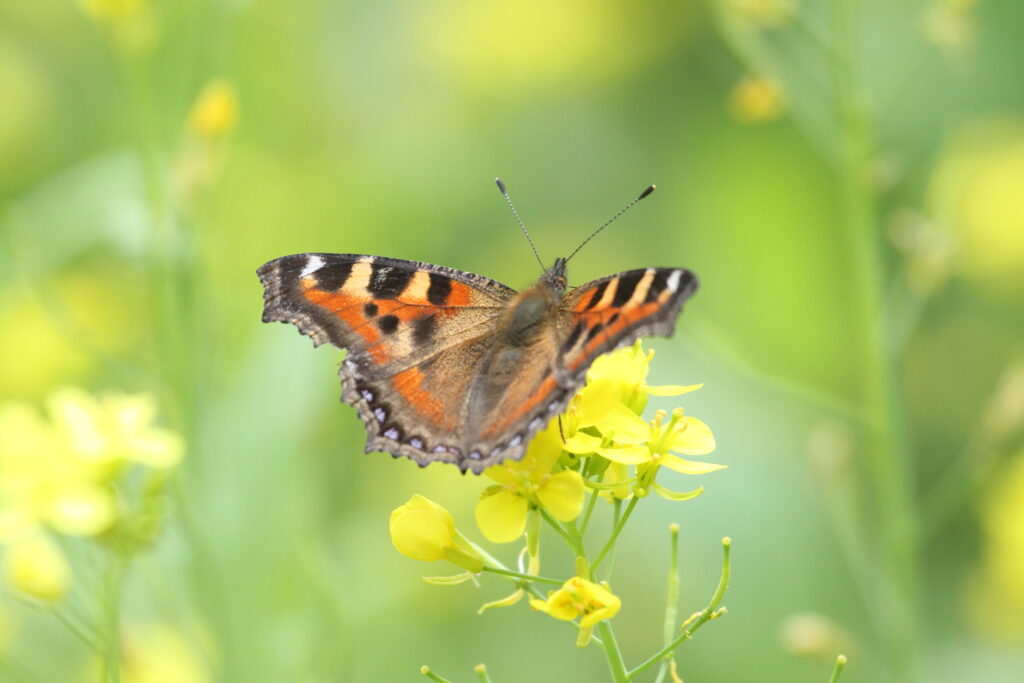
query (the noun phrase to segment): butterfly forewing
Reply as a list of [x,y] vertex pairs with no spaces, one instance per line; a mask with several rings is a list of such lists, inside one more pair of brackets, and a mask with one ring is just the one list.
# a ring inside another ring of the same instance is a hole
[[579,287],[566,295],[562,307],[562,329],[566,331],[561,347],[562,366],[570,376],[575,377],[586,370],[597,356],[629,344],[639,337],[650,335],[671,336],[682,305],[698,289],[697,277],[689,270],[668,268],[648,268],[628,271],[593,281]]

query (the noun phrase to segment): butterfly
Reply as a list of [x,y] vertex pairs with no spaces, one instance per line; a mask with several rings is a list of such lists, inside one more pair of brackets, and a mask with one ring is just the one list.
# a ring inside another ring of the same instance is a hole
[[339,371],[343,389],[342,400],[355,407],[367,430],[366,452],[383,451],[410,458],[422,466],[439,460],[478,474],[491,465],[522,457],[531,438],[564,409],[585,380],[586,371],[597,357],[647,335],[671,336],[683,304],[696,290],[699,282],[691,271],[679,268],[649,268],[625,271],[567,290],[566,258],[558,258],[531,288],[519,292],[482,275],[427,263],[358,254],[302,253],[271,260],[256,271],[264,287],[263,322],[281,321],[293,324],[317,346],[327,343],[348,351]]

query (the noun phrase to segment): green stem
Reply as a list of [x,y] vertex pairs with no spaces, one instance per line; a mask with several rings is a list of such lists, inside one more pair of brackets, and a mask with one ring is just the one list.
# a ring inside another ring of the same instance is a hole
[[105,580],[104,600],[105,650],[103,654],[103,673],[102,680],[111,683],[121,683],[120,619],[120,606],[127,561],[115,551],[111,550],[109,554],[109,560]]
[[473,669],[482,683],[491,683],[491,679],[484,664],[479,664]]
[[601,636],[601,641],[614,683],[627,683],[632,679],[626,668],[618,645],[611,626],[607,620],[602,620],[597,624],[597,628]]
[[848,659],[843,655],[839,655],[836,660],[835,664],[829,683],[837,683]]
[[623,514],[619,518],[616,523],[609,539],[591,564],[592,571],[596,571],[602,561],[613,547],[618,537],[640,499],[634,495],[630,500]]
[[526,581],[561,586],[564,582],[559,580],[522,573],[507,569],[484,565],[483,571],[505,576],[521,579]]
[[596,491],[591,490],[587,504],[579,527],[581,536],[585,535],[587,529],[598,498],[599,497]]
[[542,517],[570,546],[574,551],[581,550],[577,541],[573,539],[563,526],[545,510],[539,509]]
[[913,508],[909,453],[899,387],[899,362],[888,337],[890,330],[885,316],[883,250],[876,218],[874,196],[870,183],[870,164],[874,152],[870,121],[863,99],[857,72],[858,0],[832,0],[836,55],[833,66],[841,131],[841,180],[843,220],[852,249],[856,290],[860,293],[857,312],[861,329],[868,331],[865,341],[865,396],[873,432],[868,460],[874,487],[882,550],[880,554],[883,613],[876,614],[880,639],[886,647],[893,678],[908,681],[916,680],[920,628],[917,622],[918,530]]
[[433,672],[428,666],[424,665],[420,670],[421,674],[426,676],[432,680],[438,683],[453,683],[448,680]]
[[[680,581],[678,559],[679,525],[674,523],[669,526],[670,534],[670,568],[668,574],[665,616],[663,630],[663,645],[667,646],[673,639],[675,633],[678,614],[679,587]],[[667,674],[670,658],[664,658],[661,663],[655,683],[661,683]]]
[[689,639],[707,622],[724,613],[724,609],[720,612],[718,608],[727,590],[731,574],[730,557],[731,541],[728,537],[722,540],[723,548],[723,564],[719,583],[713,595],[706,608],[699,613],[695,621],[678,636],[656,653],[628,673],[630,679],[657,663],[670,654],[684,641]]

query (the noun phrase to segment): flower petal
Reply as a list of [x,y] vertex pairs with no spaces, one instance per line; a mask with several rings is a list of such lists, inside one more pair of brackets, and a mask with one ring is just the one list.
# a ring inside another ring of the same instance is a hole
[[727,466],[718,464],[687,460],[671,454],[665,454],[658,460],[658,464],[674,471],[684,474],[694,475],[705,474],[727,468]]
[[672,396],[676,396],[691,392],[700,389],[703,385],[703,383],[692,385],[662,385],[658,386],[642,385],[641,389],[646,393],[653,396],[665,397]]
[[597,451],[600,455],[613,462],[625,465],[635,465],[645,463],[650,461],[652,456],[649,447],[645,445],[623,445],[597,449]]
[[585,498],[585,489],[582,477],[578,472],[571,470],[566,470],[550,477],[537,491],[537,496],[542,506],[546,509],[557,519],[564,522],[576,519],[582,511]]
[[25,594],[44,600],[53,601],[60,599],[67,591],[71,578],[71,570],[64,555],[58,546],[45,536],[40,534],[33,534],[18,540],[8,548],[5,554],[6,573],[10,584],[17,590]]
[[579,391],[571,407],[576,409],[576,426],[580,428],[596,425],[602,421],[605,417],[619,402],[619,387],[617,382],[611,379],[597,379],[590,382]]
[[652,482],[651,485],[653,491],[662,498],[673,501],[684,501],[693,499],[701,495],[704,491],[703,487],[698,487],[697,489],[686,492],[679,492],[673,491],[662,486],[656,482]]
[[522,536],[525,528],[528,507],[528,503],[525,498],[507,490],[503,490],[480,500],[475,509],[475,515],[478,526],[485,537],[490,541],[496,543],[505,543],[514,541]]
[[651,427],[638,415],[623,404],[618,404],[605,418],[598,427],[603,433],[613,433],[613,437],[616,442],[637,444],[647,442],[651,437]]
[[583,455],[596,452],[603,442],[601,438],[584,432],[577,432],[562,445],[565,451],[579,455]]
[[47,520],[52,527],[62,533],[74,536],[96,536],[111,527],[117,517],[116,502],[112,493],[109,489],[91,486],[61,493],[52,501]]
[[703,455],[713,452],[716,446],[715,439],[708,425],[698,419],[690,417],[684,417],[678,423],[679,429],[673,438],[670,449],[677,452],[688,455]]

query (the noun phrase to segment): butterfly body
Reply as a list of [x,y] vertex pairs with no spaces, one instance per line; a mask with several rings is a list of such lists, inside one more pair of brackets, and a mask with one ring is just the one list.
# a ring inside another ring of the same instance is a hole
[[558,259],[531,288],[518,292],[484,276],[425,263],[353,254],[298,254],[273,260],[257,270],[265,289],[263,320],[293,323],[317,345],[327,342],[348,351],[340,369],[344,401],[355,406],[367,429],[366,451],[380,450],[411,458],[422,465],[441,460],[478,473],[503,460],[521,458],[531,437],[564,409],[595,357],[648,334],[670,335],[682,304],[697,288],[696,276],[683,269],[649,268],[609,276],[567,292],[565,259]]

